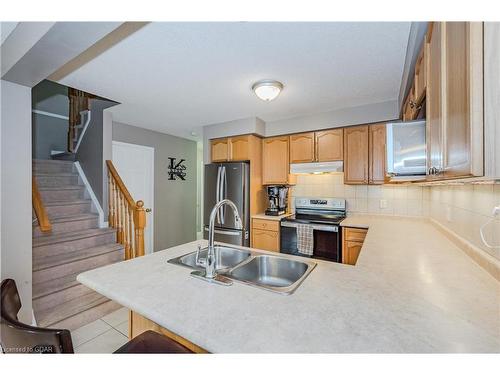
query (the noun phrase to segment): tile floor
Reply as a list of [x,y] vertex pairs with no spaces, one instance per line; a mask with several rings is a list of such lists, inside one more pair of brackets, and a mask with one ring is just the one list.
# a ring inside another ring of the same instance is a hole
[[75,353],[111,353],[113,352],[128,341],[128,310],[124,307],[97,320],[75,330],[71,332]]

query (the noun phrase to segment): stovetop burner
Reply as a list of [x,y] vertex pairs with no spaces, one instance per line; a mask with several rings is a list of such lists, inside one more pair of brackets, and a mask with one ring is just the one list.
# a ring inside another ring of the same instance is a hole
[[285,218],[281,220],[285,221],[289,221],[307,224],[325,224],[338,225],[347,216],[343,215],[312,215],[296,214]]
[[296,212],[294,215],[284,218],[283,221],[289,221],[308,224],[323,224],[338,225],[346,217],[345,200],[343,199],[329,198],[296,198],[295,201]]

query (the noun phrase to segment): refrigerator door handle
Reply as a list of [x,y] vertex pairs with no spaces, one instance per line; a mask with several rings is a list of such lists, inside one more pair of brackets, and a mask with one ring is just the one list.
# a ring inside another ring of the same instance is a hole
[[[224,230],[214,229],[214,233],[218,234],[222,234],[232,236],[241,236],[241,234],[240,232],[230,231]],[[204,229],[207,233],[209,230],[209,228],[205,227]]]
[[[221,192],[220,197],[221,195],[221,200],[226,199],[227,195],[227,186],[226,171],[226,167],[222,165],[221,180]],[[226,209],[225,206],[224,206],[220,208],[221,212],[221,224],[224,225],[225,223],[225,213]]]
[[[216,191],[216,204],[219,203],[219,202],[221,198],[220,190],[221,184],[220,185],[221,179],[221,175],[222,167],[220,166],[218,166],[217,176]],[[218,209],[216,216],[216,220],[220,225],[220,220],[219,211]]]

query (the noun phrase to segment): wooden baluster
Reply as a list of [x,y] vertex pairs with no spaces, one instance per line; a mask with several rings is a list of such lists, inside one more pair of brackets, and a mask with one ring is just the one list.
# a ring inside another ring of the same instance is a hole
[[130,259],[130,246],[128,232],[129,234],[128,226],[129,228],[129,222],[127,213],[128,209],[128,204],[127,204],[124,199],[123,203],[123,207],[124,227],[123,235],[125,251],[127,259]]
[[117,198],[117,210],[116,214],[117,218],[117,242],[121,244],[123,243],[121,234],[122,234],[121,220],[122,220],[120,213],[120,206],[122,198],[122,195],[120,191],[118,191]]
[[124,231],[124,224],[123,209],[122,211],[124,200],[124,196],[122,192],[120,192],[120,203],[119,207],[120,225],[120,243],[123,244],[124,244],[124,235],[123,237]]
[[108,175],[108,223],[112,228],[113,226],[113,204],[112,200],[113,196],[113,188],[114,190],[113,184],[113,180],[111,174],[108,169],[107,177]]
[[118,195],[118,188],[114,179],[113,180],[113,228],[117,229],[117,211],[116,211]]
[[144,243],[144,230],[146,223],[146,213],[144,207],[144,202],[140,200],[137,201],[134,213],[135,237],[135,256],[142,256],[145,254]]
[[129,229],[129,239],[130,243],[129,245],[130,253],[130,257],[135,257],[134,241],[133,230],[133,211],[129,206],[127,212],[127,213],[129,224],[128,231]]

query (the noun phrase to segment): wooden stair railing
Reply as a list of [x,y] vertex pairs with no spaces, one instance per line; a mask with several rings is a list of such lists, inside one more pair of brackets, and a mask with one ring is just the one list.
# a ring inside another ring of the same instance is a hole
[[131,195],[120,177],[111,160],[107,160],[106,163],[108,170],[108,221],[110,226],[117,229],[117,241],[125,247],[125,260],[145,255],[144,240],[144,231],[146,224],[146,212],[143,201],[134,201]]
[[33,208],[35,212],[40,229],[43,232],[50,232],[52,228],[49,218],[42,201],[41,196],[39,192],[35,178],[32,178],[32,202]]
[[89,110],[89,99],[90,95],[80,90],[72,88],[68,88],[69,108],[69,118],[68,141],[68,152],[75,152],[75,136],[77,131],[77,127],[80,122],[80,114],[82,111]]

